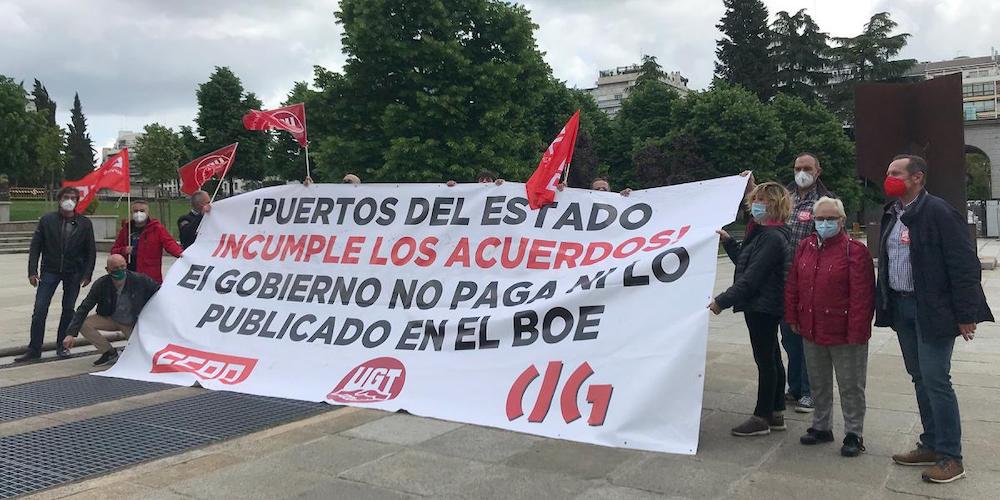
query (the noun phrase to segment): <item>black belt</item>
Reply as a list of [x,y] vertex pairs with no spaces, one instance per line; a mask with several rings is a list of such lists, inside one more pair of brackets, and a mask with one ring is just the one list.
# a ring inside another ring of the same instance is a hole
[[909,291],[903,291],[891,290],[891,293],[899,297],[908,298],[915,298],[915,292]]

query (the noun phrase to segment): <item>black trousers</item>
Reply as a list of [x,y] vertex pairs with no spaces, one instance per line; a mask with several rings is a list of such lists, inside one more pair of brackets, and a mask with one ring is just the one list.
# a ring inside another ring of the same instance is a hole
[[784,410],[785,371],[783,365],[778,337],[778,329],[780,317],[764,313],[745,311],[744,316],[749,332],[754,359],[758,370],[758,389],[756,406],[754,410],[754,415],[765,418],[769,417],[773,412]]

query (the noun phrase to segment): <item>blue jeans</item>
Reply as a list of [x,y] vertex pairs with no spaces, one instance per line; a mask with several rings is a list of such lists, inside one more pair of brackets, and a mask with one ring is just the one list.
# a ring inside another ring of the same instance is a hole
[[789,392],[797,399],[802,397],[811,395],[809,380],[806,364],[802,337],[792,331],[788,324],[783,321],[780,323],[781,337],[781,343],[788,357],[788,371],[787,380],[789,388]]
[[951,359],[955,341],[955,337],[932,337],[921,331],[915,315],[917,305],[915,297],[892,294],[892,309],[894,326],[901,349],[905,367],[913,381],[923,430],[919,440],[924,446],[944,455],[961,460],[961,427],[958,401],[952,386],[950,376]]
[[41,353],[45,332],[45,325],[50,304],[56,290],[61,282],[63,288],[62,303],[62,310],[57,331],[57,343],[61,344],[66,335],[66,331],[73,317],[76,301],[78,297],[81,285],[81,276],[74,273],[60,273],[42,272],[38,283],[30,327],[30,338],[29,349]]

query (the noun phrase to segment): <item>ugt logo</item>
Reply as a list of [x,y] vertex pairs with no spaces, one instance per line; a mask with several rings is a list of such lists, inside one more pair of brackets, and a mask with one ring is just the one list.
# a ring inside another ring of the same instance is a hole
[[327,396],[327,400],[343,403],[366,403],[390,400],[399,395],[405,382],[406,373],[404,365],[397,359],[389,357],[380,357],[365,362],[351,370]]
[[[580,418],[581,414],[577,404],[578,395],[582,385],[594,372],[588,363],[584,362],[569,376],[560,394],[560,406],[564,422],[570,423]],[[549,411],[561,374],[563,366],[562,361],[551,361],[547,365],[541,387],[534,406],[528,417],[528,422],[539,423],[544,421]],[[506,403],[506,413],[509,421],[516,420],[524,414],[522,404],[525,391],[540,374],[533,364],[520,374],[511,386]],[[597,385],[592,383],[587,390],[587,400],[591,405],[591,411],[587,423],[592,426],[602,426],[605,420],[614,386],[607,384]]]

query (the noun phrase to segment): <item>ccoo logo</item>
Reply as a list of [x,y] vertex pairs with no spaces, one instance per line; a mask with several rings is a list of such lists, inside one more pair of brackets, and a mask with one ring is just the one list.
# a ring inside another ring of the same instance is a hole
[[399,360],[389,357],[378,357],[365,362],[351,370],[327,396],[328,401],[344,403],[367,403],[391,400],[398,396],[404,386],[406,373],[405,368]]

